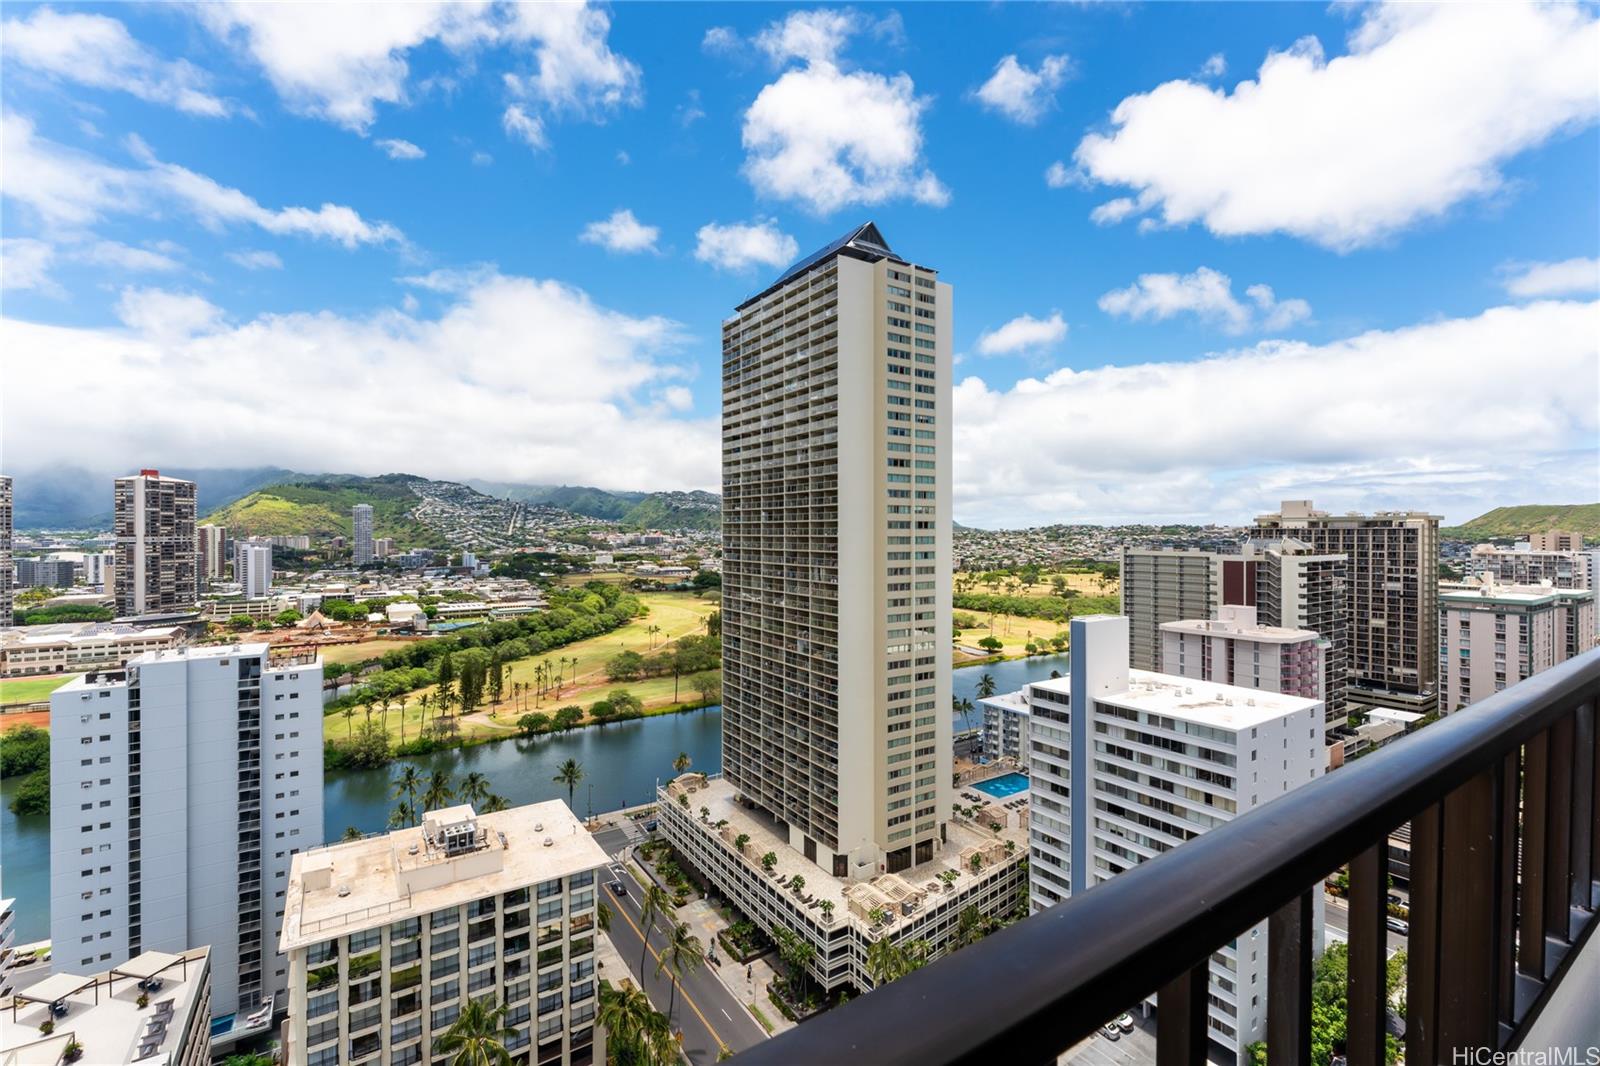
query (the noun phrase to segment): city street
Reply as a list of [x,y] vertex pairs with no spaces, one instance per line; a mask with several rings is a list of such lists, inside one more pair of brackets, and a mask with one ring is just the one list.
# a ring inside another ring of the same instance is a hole
[[[681,979],[673,1012],[673,1024],[683,1032],[683,1049],[694,1066],[716,1062],[722,1045],[736,1052],[766,1039],[766,1033],[718,978],[710,961]],[[613,912],[609,936],[634,977],[658,1009],[666,1010],[671,986],[667,974],[655,977],[656,951],[665,936],[666,919],[659,918],[651,931],[650,948],[643,976],[637,972],[644,933],[640,904],[645,889],[622,862],[614,862],[601,874],[607,880],[620,879],[626,892],[620,897],[605,883],[602,894]],[[622,846],[624,838],[622,830],[609,830],[595,835],[598,842],[609,852]]]
[[[1348,904],[1344,899],[1325,893],[1325,923],[1328,939],[1348,942]],[[1407,945],[1407,937],[1391,930],[1388,934],[1387,955],[1392,957],[1396,951],[1405,949]]]

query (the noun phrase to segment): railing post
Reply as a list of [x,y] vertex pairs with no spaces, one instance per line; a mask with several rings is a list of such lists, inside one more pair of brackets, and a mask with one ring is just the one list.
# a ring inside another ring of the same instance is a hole
[[[1573,777],[1575,754],[1575,713],[1570,713],[1555,721],[1548,733],[1548,790],[1544,918],[1544,936],[1555,947],[1570,944],[1572,937],[1570,910],[1573,848]],[[1556,961],[1551,957],[1546,970],[1547,976]]]
[[1348,921],[1349,928],[1347,1053],[1350,1066],[1383,1066],[1386,1062],[1387,956],[1387,926],[1388,842],[1386,834],[1374,845],[1357,855],[1350,865]]
[[1521,855],[1519,864],[1521,883],[1518,903],[1519,925],[1517,965],[1518,973],[1541,984],[1545,977],[1544,916],[1548,794],[1548,749],[1549,735],[1547,731],[1530,738],[1524,746]]
[[1157,1066],[1206,1066],[1209,971],[1209,956],[1199,964],[1185,971],[1159,990],[1157,1000]]
[[1500,1027],[1499,1047],[1504,1045],[1516,1023],[1516,954],[1518,861],[1520,841],[1519,820],[1522,798],[1520,751],[1514,750],[1502,760],[1498,799],[1498,852],[1496,864],[1497,920],[1495,959],[1497,1017]]
[[[1596,735],[1595,702],[1591,700],[1580,705],[1574,716],[1575,731],[1572,791],[1572,851],[1571,860],[1572,880],[1570,902],[1572,908],[1593,911],[1596,907],[1593,888],[1596,839],[1594,806],[1596,793]],[[1576,921],[1571,932],[1575,933],[1578,927]]]
[[1452,1059],[1454,1050],[1497,1047],[1495,964],[1499,922],[1496,861],[1500,853],[1496,812],[1502,767],[1496,765],[1447,795],[1442,802],[1442,847],[1439,885],[1448,891],[1449,904],[1435,911],[1438,977],[1436,1053]]
[[1267,1040],[1269,1060],[1274,1064],[1299,1064],[1310,1062],[1313,909],[1311,891],[1305,891],[1271,914],[1268,921],[1268,1013]]
[[1440,906],[1440,863],[1441,813],[1439,804],[1434,804],[1411,819],[1411,857],[1410,926],[1407,963],[1407,1004],[1405,1060],[1409,1063],[1432,1063],[1436,1062],[1439,959],[1438,954],[1438,918]]

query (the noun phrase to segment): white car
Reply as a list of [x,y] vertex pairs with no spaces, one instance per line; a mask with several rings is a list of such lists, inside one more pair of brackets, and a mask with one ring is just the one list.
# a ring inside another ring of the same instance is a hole
[[1128,1012],[1122,1012],[1113,1022],[1122,1033],[1131,1033],[1135,1027],[1134,1022],[1131,1016]]
[[1386,918],[1386,924],[1388,929],[1402,935],[1408,935],[1409,929],[1408,923],[1404,920],[1391,915]]
[[1100,1035],[1111,1041],[1117,1041],[1120,1037],[1120,1031],[1114,1022],[1107,1022],[1100,1027]]

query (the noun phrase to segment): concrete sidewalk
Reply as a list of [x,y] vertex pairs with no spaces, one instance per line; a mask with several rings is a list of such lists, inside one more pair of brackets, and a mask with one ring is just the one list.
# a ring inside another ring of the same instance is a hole
[[678,916],[709,948],[714,945],[721,964],[706,964],[732,995],[747,1007],[754,1005],[769,1024],[773,1035],[794,1027],[796,1023],[785,1018],[768,996],[768,989],[773,979],[778,975],[770,961],[773,956],[769,953],[745,965],[727,959],[723,947],[716,941],[716,934],[729,925],[705,898],[687,904],[678,910]]

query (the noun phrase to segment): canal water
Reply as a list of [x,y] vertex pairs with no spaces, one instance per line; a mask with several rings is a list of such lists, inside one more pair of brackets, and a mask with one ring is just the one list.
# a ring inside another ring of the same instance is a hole
[[[491,790],[514,806],[567,796],[566,788],[552,781],[558,766],[570,757],[581,763],[586,775],[575,791],[573,809],[581,815],[650,802],[656,780],[672,775],[672,762],[679,752],[688,752],[695,770],[713,773],[721,771],[720,706],[701,710],[592,727],[530,740],[513,739],[400,760],[380,769],[334,771],[326,774],[324,786],[324,833],[327,840],[337,840],[351,825],[365,833],[383,829],[396,802],[390,783],[404,762],[415,764],[423,777],[442,769],[456,781],[474,770],[488,777]],[[49,936],[49,815],[18,817],[8,806],[21,777],[0,780],[0,896],[16,899],[16,941],[23,944]],[[958,669],[953,672],[953,695],[973,699],[983,673],[994,677],[997,692],[1011,692],[1030,681],[1048,678],[1053,670],[1066,675],[1068,655],[1059,655]],[[981,714],[973,713],[971,726],[981,723]]]

